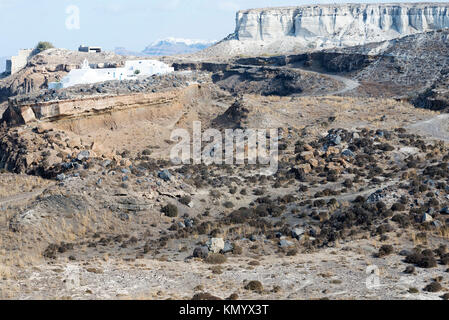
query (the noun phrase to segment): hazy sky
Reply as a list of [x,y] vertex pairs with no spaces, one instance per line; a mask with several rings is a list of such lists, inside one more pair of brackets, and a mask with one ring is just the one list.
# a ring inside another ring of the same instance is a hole
[[[176,37],[197,39],[220,40],[235,30],[235,12],[240,9],[263,7],[349,1],[259,0],[35,0],[0,0],[0,56],[8,56],[16,53],[17,49],[34,47],[37,42],[41,40],[51,41],[55,46],[70,49],[75,49],[81,44],[98,45],[107,50],[112,50],[116,47],[122,46],[132,50],[141,51],[147,45],[158,39],[169,37]],[[79,8],[79,30],[77,26],[77,12]],[[390,1],[363,1],[359,2],[392,2]]]

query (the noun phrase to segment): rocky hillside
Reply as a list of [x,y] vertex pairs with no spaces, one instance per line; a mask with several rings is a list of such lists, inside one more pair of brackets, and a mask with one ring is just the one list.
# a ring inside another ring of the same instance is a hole
[[50,49],[34,56],[29,62],[26,68],[13,75],[0,80],[0,103],[15,95],[35,92],[41,89],[46,89],[49,82],[52,82],[60,79],[64,76],[71,70],[78,67],[82,63],[84,59],[88,59],[90,64],[97,64],[116,66],[124,62],[125,57],[109,53],[85,53],[61,49]]
[[243,54],[248,55],[277,54],[335,47],[352,46],[388,40],[426,31],[441,29],[449,27],[449,7],[447,3],[413,3],[408,4],[341,4],[261,9],[254,9],[237,12],[235,32],[209,52],[213,54],[220,52],[233,55]]
[[235,64],[285,67],[315,70],[324,73],[338,74],[361,83],[357,94],[411,99],[416,106],[437,110],[444,110],[449,106],[447,102],[449,97],[447,90],[449,66],[449,30],[445,29],[411,35],[397,39],[351,47],[329,49],[307,53],[287,55],[238,58],[234,60]]
[[[357,80],[367,83],[374,83],[383,84],[397,91],[396,96],[412,96],[417,106],[440,110],[448,107],[447,100],[449,96],[447,92],[449,65],[449,30],[445,29],[407,36],[402,38],[361,46],[326,51],[322,54],[334,55],[335,59],[329,59],[335,64],[333,68],[338,68],[342,71],[353,72]],[[355,67],[355,55],[365,62]],[[355,71],[351,70],[350,65]]]

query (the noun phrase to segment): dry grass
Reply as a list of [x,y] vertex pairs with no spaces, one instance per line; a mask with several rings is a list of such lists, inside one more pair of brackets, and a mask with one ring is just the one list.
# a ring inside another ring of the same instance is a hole
[[0,199],[5,198],[24,193],[28,193],[48,186],[51,182],[43,179],[39,177],[6,173],[2,173],[0,176]]

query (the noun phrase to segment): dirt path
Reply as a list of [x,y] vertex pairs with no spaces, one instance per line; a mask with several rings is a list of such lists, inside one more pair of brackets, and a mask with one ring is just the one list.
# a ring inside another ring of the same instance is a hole
[[[291,66],[269,66],[272,68],[280,69],[284,70],[297,71],[316,75],[330,78],[338,82],[343,83],[345,87],[342,89],[335,91],[326,92],[325,94],[312,94],[311,96],[335,95],[339,95],[353,90],[359,87],[361,85],[358,81],[348,78],[329,73],[323,72],[314,71],[302,68],[298,66],[293,65]],[[254,68],[261,67],[258,65],[240,65],[243,67],[256,67]]]
[[2,206],[19,203],[20,202],[22,203],[26,201],[31,200],[36,197],[43,193],[46,188],[42,188],[35,191],[24,193],[22,193],[7,197],[3,198],[0,198],[0,206]]
[[353,90],[359,87],[361,85],[358,81],[347,78],[344,77],[331,74],[323,73],[319,73],[319,74],[327,76],[337,81],[344,83],[345,87],[344,89],[334,92],[330,93],[330,95],[339,95]]
[[372,188],[357,192],[343,194],[339,196],[329,196],[317,198],[312,199],[315,201],[318,200],[329,200],[333,198],[334,198],[341,202],[346,201],[351,201],[355,200],[358,196],[368,196],[376,192],[376,191],[385,189],[398,183],[397,181],[389,181],[389,182],[378,185]]
[[348,78],[328,73],[314,71],[301,68],[298,67],[290,68],[290,69],[295,70],[300,70],[303,72],[310,73],[322,76],[328,77],[338,82],[342,82],[345,86],[344,88],[336,91],[332,91],[325,94],[326,95],[339,95],[353,90],[359,87],[361,85],[358,81]]

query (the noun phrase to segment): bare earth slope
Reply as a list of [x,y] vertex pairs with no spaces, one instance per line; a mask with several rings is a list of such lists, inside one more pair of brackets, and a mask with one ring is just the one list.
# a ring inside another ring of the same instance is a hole
[[[122,82],[108,82],[56,91],[45,89],[45,77],[61,76],[84,56],[57,49],[36,57],[20,75],[0,80],[9,103],[0,127],[0,232],[0,299],[190,299],[194,298],[249,299],[448,299],[449,283],[449,151],[446,107],[447,30],[416,33],[429,27],[416,28],[418,21],[427,21],[436,15],[446,22],[445,4],[411,5],[376,5],[375,22],[363,24],[394,37],[399,29],[411,35],[397,39],[338,49],[304,51],[272,56],[267,49],[262,56],[216,57],[230,52],[203,51],[202,55],[163,58],[177,69],[173,74]],[[278,134],[261,135],[278,142],[278,171],[269,175],[265,165],[175,165],[169,158],[176,142],[170,139],[174,129],[184,129],[192,135],[194,121],[201,121],[202,132],[208,129],[275,129]],[[262,19],[261,38],[280,31],[270,10],[253,10],[241,15],[239,37],[259,26],[248,17],[253,14]],[[301,18],[292,10],[298,36],[321,37],[298,32],[315,24],[315,18],[328,21],[330,6],[305,10]],[[349,27],[364,20],[353,13],[359,8],[373,8],[373,4],[337,6],[349,14]],[[328,22],[320,26],[331,33],[331,40],[343,40],[350,35],[347,28],[340,33]],[[121,63],[114,54],[88,58],[93,63]],[[405,11],[408,25],[400,25],[396,15]]]

